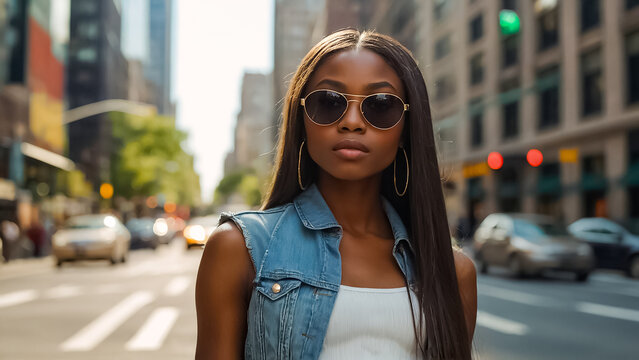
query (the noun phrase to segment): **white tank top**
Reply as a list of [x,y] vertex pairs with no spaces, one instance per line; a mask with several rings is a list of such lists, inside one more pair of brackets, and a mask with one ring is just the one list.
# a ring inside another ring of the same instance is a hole
[[[365,359],[416,359],[416,346],[414,326],[406,287],[385,289],[371,288],[360,288],[341,285],[333,308],[319,360]],[[416,321],[419,316],[419,305],[415,295],[411,290],[411,295]]]

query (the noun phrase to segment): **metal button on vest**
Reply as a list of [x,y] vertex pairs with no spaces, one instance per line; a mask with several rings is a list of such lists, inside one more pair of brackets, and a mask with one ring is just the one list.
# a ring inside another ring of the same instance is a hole
[[272,289],[273,293],[279,293],[281,290],[281,288],[280,284],[276,283],[272,286]]

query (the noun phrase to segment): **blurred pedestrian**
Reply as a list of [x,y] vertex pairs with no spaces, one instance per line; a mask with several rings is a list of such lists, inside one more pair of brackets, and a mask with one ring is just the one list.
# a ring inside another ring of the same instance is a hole
[[3,252],[4,261],[8,261],[16,258],[15,250],[18,246],[20,235],[20,229],[18,225],[14,222],[9,220],[3,220],[0,224],[0,231],[3,242],[2,250]]
[[44,226],[38,221],[34,221],[32,225],[28,229],[26,234],[33,244],[34,254],[35,257],[39,257],[43,255],[43,248],[45,244],[46,238],[46,232]]
[[303,58],[286,95],[273,180],[261,211],[222,214],[219,226],[206,245],[199,269],[196,291],[198,326],[196,358],[284,358],[355,359],[374,353],[376,358],[395,359],[470,359],[476,314],[476,273],[472,262],[461,252],[453,249],[446,215],[426,88],[421,72],[409,51],[392,38],[375,33],[344,30],[325,37]]

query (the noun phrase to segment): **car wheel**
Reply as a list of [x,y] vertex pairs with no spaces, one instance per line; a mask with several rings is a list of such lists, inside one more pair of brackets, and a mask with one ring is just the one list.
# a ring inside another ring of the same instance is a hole
[[477,262],[480,273],[485,274],[487,274],[488,270],[488,265],[481,254],[482,253],[477,253],[476,258],[476,262]]
[[64,261],[60,259],[56,259],[56,264],[55,262],[56,267],[60,268],[62,265]]
[[122,263],[126,263],[128,259],[128,255],[127,253],[123,253],[121,258],[120,261]]
[[111,265],[116,265],[118,263],[118,259],[116,259],[115,255],[112,255],[109,260]]
[[628,269],[628,273],[630,277],[637,279],[639,279],[639,255],[635,255],[630,261],[630,264]]
[[520,278],[522,278],[524,274],[523,267],[520,257],[517,255],[513,255],[510,259],[508,265],[509,269],[515,277]]
[[578,282],[583,282],[587,281],[588,278],[590,273],[588,272],[578,272],[576,273],[575,274],[575,280]]

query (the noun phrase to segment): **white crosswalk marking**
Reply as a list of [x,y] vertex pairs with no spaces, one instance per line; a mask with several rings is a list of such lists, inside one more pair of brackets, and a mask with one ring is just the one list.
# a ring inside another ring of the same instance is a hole
[[498,298],[505,300],[516,302],[528,305],[551,307],[557,303],[550,298],[518,291],[505,289],[493,286],[482,284],[478,284],[478,294]]
[[37,291],[32,289],[27,289],[29,290],[24,290],[8,293],[0,296],[0,308],[16,305],[28,302],[36,299],[38,295]]
[[602,316],[607,317],[639,322],[639,311],[635,310],[592,303],[584,302],[579,302],[577,305],[577,310],[581,312]]
[[167,285],[164,289],[164,294],[167,296],[176,296],[181,294],[187,289],[191,282],[191,278],[186,276],[179,276],[172,279]]
[[527,325],[496,316],[482,311],[477,311],[477,324],[490,329],[496,331],[507,334],[516,335],[525,335],[529,332],[529,328]]
[[70,338],[61,345],[61,350],[66,351],[88,351],[92,349],[100,343],[133,314],[141,308],[153,301],[154,297],[152,293],[147,291],[140,291],[134,293],[106,312]]
[[45,293],[45,298],[56,299],[66,298],[79,295],[83,294],[79,287],[70,285],[60,285],[50,289]]
[[160,348],[178,316],[179,310],[173,307],[163,307],[155,310],[146,322],[129,342],[125,346],[127,350],[134,351],[147,351],[156,350]]

